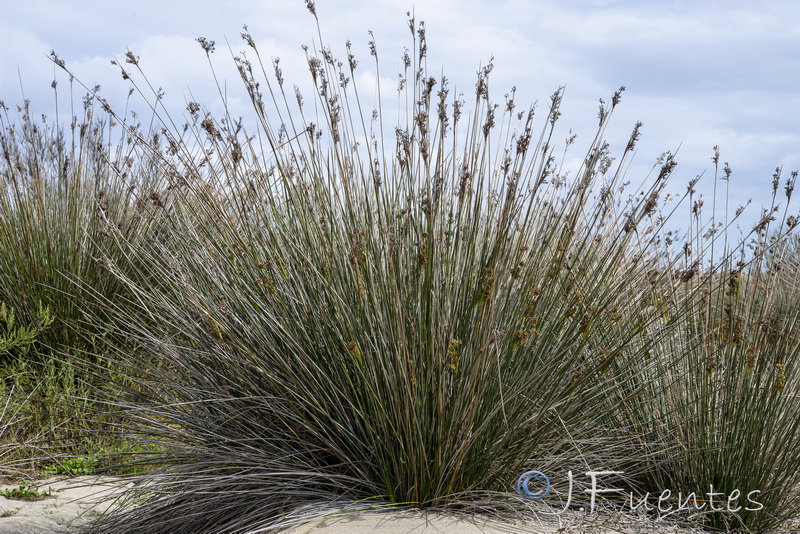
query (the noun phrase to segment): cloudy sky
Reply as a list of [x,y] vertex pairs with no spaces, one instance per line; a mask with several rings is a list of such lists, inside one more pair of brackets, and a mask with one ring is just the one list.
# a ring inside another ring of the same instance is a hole
[[[643,136],[628,178],[635,182],[664,150],[678,151],[674,190],[679,192],[690,179],[705,174],[703,191],[710,192],[714,171],[711,158],[715,144],[731,167],[731,205],[754,199],[747,222],[756,218],[759,207],[767,202],[774,168],[781,166],[785,176],[800,168],[800,2],[785,0],[455,0],[318,0],[317,9],[324,38],[334,51],[344,55],[344,41],[351,40],[363,66],[369,65],[368,30],[373,30],[384,72],[397,73],[404,47],[411,46],[405,13],[412,9],[417,19],[426,21],[429,50],[428,67],[433,74],[446,73],[456,91],[473,92],[475,72],[494,57],[491,86],[495,100],[516,85],[518,103],[540,101],[543,105],[558,86],[566,86],[562,123],[564,138],[571,128],[587,144],[596,122],[598,98],[607,99],[621,85],[628,87],[608,131],[609,140],[624,145],[636,120],[644,122]],[[53,48],[86,86],[101,85],[103,95],[113,103],[123,102],[128,88],[110,62],[112,58],[124,59],[126,49],[135,52],[153,85],[162,86],[175,109],[182,110],[190,94],[213,109],[216,94],[206,59],[195,40],[199,35],[216,41],[215,67],[230,92],[232,105],[246,112],[230,57],[244,48],[239,35],[245,22],[263,54],[279,58],[289,83],[308,78],[301,47],[317,40],[314,21],[301,0],[142,0],[121,3],[95,0],[27,0],[6,3],[0,23],[0,99],[11,105],[30,98],[35,112],[53,114],[54,98],[50,82],[58,78],[61,110],[69,101],[67,77],[46,58]]]

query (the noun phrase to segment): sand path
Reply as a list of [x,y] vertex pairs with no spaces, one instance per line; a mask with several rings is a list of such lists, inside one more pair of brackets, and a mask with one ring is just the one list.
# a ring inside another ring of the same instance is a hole
[[[487,534],[530,533],[553,534],[694,534],[702,531],[678,527],[672,524],[619,514],[611,516],[590,516],[576,511],[553,517],[543,517],[538,521],[515,525],[467,516],[459,516],[416,510],[409,511],[365,512],[344,515],[332,514],[327,519],[308,521],[290,531],[290,534]],[[115,505],[114,492],[125,487],[126,481],[122,478],[85,476],[70,479],[56,478],[38,481],[32,485],[50,493],[48,497],[31,501],[15,500],[0,496],[0,534],[49,534],[74,532],[77,527],[93,519]],[[0,485],[0,490],[17,487],[17,483]]]

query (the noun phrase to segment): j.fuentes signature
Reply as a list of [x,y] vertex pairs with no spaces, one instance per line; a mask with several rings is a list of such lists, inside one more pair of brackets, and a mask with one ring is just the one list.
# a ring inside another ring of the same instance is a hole
[[[648,493],[638,497],[619,488],[607,488],[598,486],[598,477],[624,474],[620,471],[589,471],[584,474],[590,479],[591,487],[582,491],[590,497],[589,514],[594,513],[598,496],[614,494],[626,497],[630,510],[635,511],[641,508],[647,511],[657,511],[661,517],[688,510],[737,513],[742,510],[753,512],[761,510],[765,507],[755,499],[762,491],[754,490],[745,495],[746,503],[739,501],[743,497],[741,490],[735,489],[728,494],[714,491],[714,487],[710,484],[710,491],[703,493],[690,492],[684,496],[681,492],[675,493],[669,489],[664,489],[658,496]],[[533,501],[541,500],[549,494],[551,487],[550,479],[541,471],[529,471],[518,477],[517,490],[523,498]],[[551,512],[552,515],[559,515],[571,507],[573,496],[573,471],[568,471],[569,488],[566,503],[561,511]]]

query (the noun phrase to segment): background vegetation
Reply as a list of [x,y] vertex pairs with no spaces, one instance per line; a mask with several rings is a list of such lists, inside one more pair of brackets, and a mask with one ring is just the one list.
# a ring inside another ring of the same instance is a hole
[[87,438],[86,431],[97,432],[97,421],[108,408],[94,403],[99,384],[75,369],[76,358],[103,369],[101,380],[111,377],[105,347],[112,340],[118,348],[126,345],[124,338],[117,336],[104,313],[96,305],[96,296],[116,300],[124,286],[105,269],[100,247],[114,242],[113,235],[123,233],[131,243],[148,235],[147,194],[157,188],[158,173],[142,159],[148,156],[136,150],[128,131],[118,128],[119,139],[112,141],[117,123],[103,112],[98,119],[92,94],[84,97],[82,121],[75,117],[66,132],[57,119],[36,121],[30,114],[28,103],[11,111],[1,103],[0,218],[0,394],[20,419],[6,430],[5,438],[29,445],[23,456],[63,453],[84,448]]

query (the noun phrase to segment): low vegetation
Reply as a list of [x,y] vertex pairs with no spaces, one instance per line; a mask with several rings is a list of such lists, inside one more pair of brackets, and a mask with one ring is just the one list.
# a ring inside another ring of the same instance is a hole
[[50,491],[42,491],[37,487],[33,486],[28,483],[24,483],[19,486],[11,488],[0,490],[0,494],[8,499],[29,501],[30,500],[39,500],[50,495]]
[[[0,284],[0,392],[8,408],[18,414],[15,424],[5,428],[5,439],[28,445],[19,451],[19,458],[80,452],[89,432],[96,441],[107,406],[99,406],[94,402],[96,391],[112,373],[103,347],[115,336],[113,327],[95,304],[96,296],[115,299],[123,286],[103,268],[98,247],[113,240],[112,235],[122,231],[131,242],[148,234],[145,213],[150,205],[139,201],[141,188],[151,191],[154,177],[120,128],[120,138],[112,142],[116,124],[106,116],[105,123],[96,116],[92,96],[85,97],[83,121],[73,120],[67,135],[57,119],[36,121],[31,117],[28,103],[16,108],[16,118],[4,103],[0,103]],[[94,382],[76,368],[76,358],[103,370]],[[129,180],[128,172],[136,174],[136,180]]]

